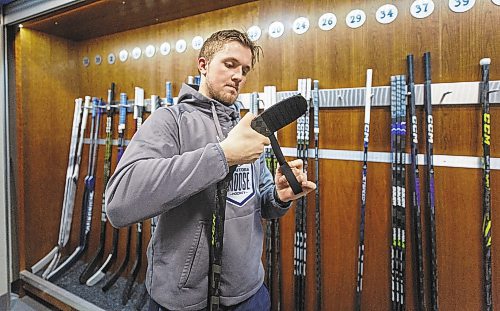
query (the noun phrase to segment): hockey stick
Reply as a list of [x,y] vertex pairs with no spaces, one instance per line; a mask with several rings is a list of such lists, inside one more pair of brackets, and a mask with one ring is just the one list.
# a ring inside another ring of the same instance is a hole
[[[117,162],[118,164],[124,152],[125,144],[126,115],[127,113],[127,97],[126,93],[120,93],[119,117],[118,134],[119,138],[119,142],[117,158]],[[131,226],[127,227],[127,237],[125,257],[117,270],[112,275],[105,284],[102,289],[104,292],[108,291],[120,276],[126,267],[128,263],[130,255]],[[118,236],[119,234],[119,229],[113,227],[113,237]],[[113,250],[117,249],[118,245],[113,244]],[[118,242],[118,239],[115,240]]]
[[398,264],[397,260],[398,256],[397,244],[399,239],[397,228],[397,182],[396,184],[397,176],[397,146],[398,148],[397,139],[397,108],[396,97],[397,99],[396,90],[396,77],[392,75],[391,80],[391,167],[392,193],[391,227],[392,231],[391,256],[391,310],[398,310],[399,289],[398,276]]
[[364,144],[363,161],[362,176],[361,199],[360,235],[358,248],[357,277],[355,308],[357,310],[361,310],[361,300],[363,276],[364,258],[364,241],[366,200],[367,190],[367,165],[370,119],[370,114],[372,91],[371,92],[372,82],[372,69],[368,69],[366,74],[365,105],[364,134]]
[[406,78],[403,74],[397,77],[398,97],[398,133],[399,137],[398,160],[398,183],[399,187],[398,204],[398,215],[399,237],[397,246],[399,253],[399,263],[400,267],[399,272],[399,289],[400,293],[399,306],[400,310],[406,310],[405,302],[406,300],[405,296],[406,290],[405,291],[406,249],[406,165],[405,155],[406,129]]
[[482,224],[484,279],[484,310],[489,311],[493,310],[492,295],[492,274],[491,251],[491,196],[490,173],[490,155],[491,133],[491,122],[489,102],[489,68],[491,61],[488,57],[480,60],[481,71],[480,94],[480,103],[482,107],[482,134],[483,156],[484,165],[483,168],[483,226]]
[[[48,254],[34,265],[33,265],[31,269],[33,273],[37,273],[48,264],[46,271],[50,272],[57,264],[61,256],[60,252],[67,242],[66,235],[69,239],[69,231],[67,231],[67,220],[63,217],[69,217],[68,208],[68,197],[71,191],[71,187],[77,154],[78,132],[80,126],[81,118],[82,99],[75,99],[75,106],[73,118],[68,164],[67,169],[64,196],[62,208],[58,243]],[[46,277],[45,271],[41,277]]]
[[425,81],[424,82],[424,105],[427,134],[426,147],[427,189],[427,195],[426,206],[428,210],[429,219],[428,224],[429,231],[428,238],[428,243],[430,266],[430,295],[431,311],[438,311],[438,280],[436,234],[435,205],[434,194],[435,196],[434,181],[433,154],[433,122],[432,107],[431,84],[431,57],[430,52],[426,52],[423,56]]
[[[124,290],[122,294],[122,304],[125,305],[130,298],[132,293],[132,288],[141,266],[142,258],[142,232],[143,222],[137,223],[136,238],[136,257],[130,274],[127,280]],[[139,114],[141,115],[140,124],[138,119],[136,130],[141,126],[142,122],[142,113]],[[153,100],[153,94],[152,97],[152,103],[159,99]],[[151,111],[154,112],[154,110]]]
[[[111,168],[112,142],[112,129],[114,109],[111,102],[114,97],[114,83],[112,83],[111,87],[108,91],[108,102],[106,106],[106,145],[104,161],[104,172],[103,176],[104,182],[104,189],[105,189],[110,176]],[[106,235],[106,226],[107,222],[105,208],[105,190],[103,193],[101,208],[101,223],[100,240],[98,248],[92,260],[86,267],[79,277],[79,282],[84,285],[94,273],[104,255],[104,251]]]
[[412,223],[413,239],[414,262],[415,288],[415,306],[417,311],[421,311],[425,309],[424,278],[423,248],[422,241],[421,207],[420,202],[420,185],[418,163],[418,126],[415,101],[414,72],[414,68],[413,55],[407,55],[408,81],[408,99],[410,103],[411,137],[411,170],[412,174],[411,179],[411,195],[412,213],[413,219]]
[[[139,298],[136,303],[135,308],[137,310],[142,310],[143,307],[146,302],[148,297],[148,293],[145,284],[142,285],[143,289]],[[152,243],[152,241],[158,220],[159,215],[155,217],[151,218],[150,225],[150,243]]]
[[314,115],[314,136],[315,158],[315,180],[316,184],[315,197],[315,216],[316,238],[316,259],[315,263],[316,271],[316,310],[322,310],[322,283],[321,238],[321,224],[320,201],[319,174],[319,81],[314,79],[313,84],[313,94],[312,92]]
[[[294,255],[295,293],[295,310],[304,310],[305,306],[305,290],[306,284],[305,280],[306,264],[306,219],[307,201],[306,197],[302,197],[297,200],[296,215],[296,226]],[[309,105],[311,84],[311,79],[299,79],[298,84],[299,93],[305,95],[307,105],[305,114],[298,119],[297,124],[297,157],[303,160],[304,164],[304,171],[307,175],[308,150],[309,144],[309,113],[308,109]]]
[[[218,310],[220,302],[220,289],[223,243],[225,214],[227,190],[229,184],[236,166],[233,166],[224,180],[217,184],[216,201],[216,205],[212,213],[212,224],[209,254],[210,258],[208,282],[208,306],[209,310]],[[271,142],[274,137],[274,132],[296,120],[304,111],[307,106],[303,96],[293,96],[284,100],[260,114],[251,123],[251,127],[259,133],[270,138]],[[276,152],[276,145],[284,160],[284,158],[277,142],[272,148]]]
[[[80,241],[78,246],[66,260],[48,275],[47,280],[52,281],[56,279],[70,268],[83,254],[86,250],[90,233],[95,185],[95,170],[98,145],[98,137],[101,111],[98,107],[98,102],[97,98],[94,98],[91,106],[92,110],[91,130],[90,137],[91,141],[89,149],[89,158],[87,174],[85,178],[85,187],[82,202],[80,229]],[[87,110],[90,107],[86,107]]]
[[136,240],[136,257],[130,274],[127,280],[124,290],[122,294],[122,304],[125,305],[130,298],[132,294],[132,290],[134,282],[138,274],[141,267],[142,259],[142,230],[143,222],[137,223]]

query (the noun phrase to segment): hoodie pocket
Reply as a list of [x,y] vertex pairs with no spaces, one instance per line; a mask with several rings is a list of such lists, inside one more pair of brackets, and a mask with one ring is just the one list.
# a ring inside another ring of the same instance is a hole
[[184,265],[178,285],[179,288],[190,288],[198,286],[204,278],[208,278],[209,255],[206,235],[205,224],[200,222],[197,226],[193,239],[192,245],[190,246]]

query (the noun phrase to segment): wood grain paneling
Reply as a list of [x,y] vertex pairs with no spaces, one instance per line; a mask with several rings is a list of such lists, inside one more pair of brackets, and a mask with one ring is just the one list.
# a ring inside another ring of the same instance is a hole
[[125,1],[121,0],[91,0],[82,5],[78,5],[25,23],[26,27],[75,41],[80,41],[125,31],[149,26],[200,14],[252,1],[255,0],[239,0],[211,1],[207,0],[197,1],[195,6],[190,1],[160,0]]
[[25,262],[21,262],[20,267],[29,267],[46,254],[57,242],[66,168],[68,161],[68,150],[74,104],[74,99],[79,93],[74,55],[74,46],[65,40],[33,31],[22,29],[17,35],[16,62],[18,93],[18,130],[17,134],[20,152],[18,161],[22,164],[19,192],[22,197],[17,198],[24,215],[24,222],[19,230],[25,232],[25,242],[20,248],[21,258],[26,257]]
[[[225,9],[75,43],[34,31],[21,31],[16,40],[18,126],[19,180],[25,180],[20,187],[18,201],[24,213],[25,266],[29,267],[52,248],[57,239],[74,97],[89,95],[105,98],[111,81],[117,84],[116,93],[125,92],[133,99],[134,86],[143,86],[147,99],[152,93],[165,97],[165,81],[172,81],[175,95],[187,76],[197,74],[196,63],[197,52],[189,46],[195,34],[206,38],[214,31],[224,28],[246,29],[255,23],[264,31],[258,43],[264,48],[264,56],[251,74],[243,92],[261,91],[265,85],[275,85],[279,91],[297,89],[297,79],[308,77],[319,80],[320,88],[364,87],[367,68],[374,68],[373,86],[389,85],[390,75],[406,73],[406,54],[415,54],[416,83],[423,82],[422,53],[432,51],[432,82],[479,81],[479,59],[487,56],[492,58],[491,80],[500,80],[500,32],[494,24],[500,17],[500,8],[489,1],[478,1],[471,11],[460,14],[450,12],[445,1],[435,1],[435,12],[428,18],[419,20],[410,16],[408,9],[412,1],[404,0],[397,3],[399,14],[397,20],[387,26],[377,23],[374,16],[376,9],[387,2],[354,0],[288,1],[261,0]],[[435,167],[439,293],[440,310],[482,310],[482,267],[481,240],[482,206],[481,170]],[[323,300],[324,310],[352,310],[354,301],[360,207],[362,163],[354,161],[320,160],[321,185]],[[391,169],[388,163],[369,163],[366,217],[366,240],[363,310],[388,310],[390,303],[390,281]],[[480,106],[439,106],[434,109],[434,154],[482,156]],[[336,108],[321,110],[320,149],[362,150],[364,108]],[[293,238],[295,222],[293,207],[281,221],[283,310],[293,310]],[[372,108],[369,151],[390,152],[390,107]],[[313,310],[315,295],[314,262],[314,195],[310,194],[307,216],[307,310]],[[151,58],[130,59],[110,65],[106,61],[107,54],[125,49],[130,53],[137,46],[143,49],[150,43],[158,47],[166,40],[173,48],[167,57],[158,53]],[[83,259],[89,260],[98,243],[104,149],[101,145],[98,156],[96,194],[89,252]],[[407,309],[413,311],[412,235],[410,231],[411,212],[407,204]],[[495,307],[500,308],[500,252],[493,244],[493,287]],[[492,157],[500,157],[500,131],[494,131],[500,121],[500,109],[496,104],[492,109]],[[366,24],[358,29],[349,29],[345,23],[345,15],[354,8],[364,9],[367,14]],[[499,171],[492,171],[493,224],[500,223],[500,214],[495,212],[499,204]],[[327,11],[337,14],[337,27],[327,32],[317,29],[316,20]],[[292,34],[291,27],[294,18],[306,15],[311,19],[311,29],[303,35]],[[280,145],[290,147],[296,146],[296,126],[292,124],[279,133]],[[286,29],[282,37],[273,40],[266,32],[268,25],[275,20],[283,21]],[[69,249],[77,245],[79,224],[75,216]],[[180,38],[187,40],[188,48],[182,55],[174,51],[175,43]],[[83,184],[80,178],[74,214],[79,216]],[[425,141],[423,109],[419,106],[420,142]],[[425,169],[421,167],[421,197],[425,203]],[[84,147],[81,176],[86,172],[88,146]],[[120,236],[120,257],[123,256],[125,231]],[[96,54],[103,56],[103,63],[97,66],[93,61]],[[92,60],[88,68],[81,65],[84,55]],[[500,235],[500,227],[493,225],[493,237]],[[149,238],[149,226],[145,225],[144,244]],[[309,175],[312,180],[314,162],[310,161]],[[111,229],[106,250],[110,251]],[[130,129],[133,123],[130,115],[127,121]],[[104,138],[104,126],[101,122],[101,138]],[[425,146],[421,143],[419,153],[425,152]],[[131,137],[132,131],[127,129],[127,138]],[[114,148],[113,165],[117,163]]]

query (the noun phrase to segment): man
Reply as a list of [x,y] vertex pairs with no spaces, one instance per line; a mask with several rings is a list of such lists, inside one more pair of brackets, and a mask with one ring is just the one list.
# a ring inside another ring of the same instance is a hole
[[261,218],[276,218],[285,214],[293,200],[315,189],[315,184],[309,181],[302,171],[302,160],[291,161],[290,165],[303,189],[302,193],[295,196],[279,169],[273,181],[262,154],[269,140],[252,129],[249,124],[255,116],[248,112],[238,123],[239,115],[234,103],[258,57],[260,49],[245,34],[235,30],[224,30],[213,34],[203,45],[198,60],[198,66],[201,76],[199,91],[187,85],[182,86],[177,105],[160,109],[150,116],[133,138],[108,184],[106,192],[108,218],[114,226],[123,227],[159,214],[157,228],[148,248],[148,268],[145,283],[151,297],[149,310],[200,310],[207,307],[208,272],[209,268],[209,242],[212,214],[215,204],[217,183],[222,181],[229,172],[229,166],[239,165],[229,187],[226,207],[220,291],[221,309],[236,310],[267,310],[270,305],[269,293],[263,284],[264,272],[261,261],[263,237]]

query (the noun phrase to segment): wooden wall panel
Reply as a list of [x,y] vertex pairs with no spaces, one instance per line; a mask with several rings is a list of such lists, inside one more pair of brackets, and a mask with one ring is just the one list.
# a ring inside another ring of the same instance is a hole
[[17,35],[16,51],[22,58],[16,58],[18,90],[18,115],[20,123],[17,128],[17,141],[21,144],[18,162],[23,164],[23,173],[19,193],[22,197],[18,200],[22,204],[19,208],[24,212],[24,222],[20,224],[20,232],[25,233],[25,244],[20,246],[20,253],[26,256],[25,261],[20,263],[21,268],[28,268],[41,258],[57,244],[60,215],[63,197],[65,176],[68,160],[69,144],[74,106],[74,99],[79,93],[73,45],[65,40],[22,28]]
[[[131,99],[134,95],[134,87],[139,86],[145,89],[145,95],[148,99],[152,93],[165,97],[165,81],[172,81],[174,97],[178,94],[182,82],[185,82],[188,75],[194,76],[198,74],[196,59],[200,51],[195,51],[191,46],[191,41],[194,36],[199,35],[206,39],[212,33],[223,28],[232,28],[244,30],[254,23],[258,23],[257,3],[249,3],[235,7],[216,11],[157,25],[81,42],[77,44],[79,52],[77,56],[82,79],[81,80],[82,94],[89,94],[106,97],[107,90],[112,81],[116,83],[117,89],[117,99],[120,92],[126,92]],[[148,58],[143,54],[139,60],[132,59],[131,54],[133,48],[140,47],[143,52],[148,44],[152,44],[158,49],[154,57]],[[249,92],[258,88],[259,76],[259,67],[250,73],[249,81],[243,92]],[[176,41],[181,38],[187,41],[188,47],[184,53],[176,53],[175,48]],[[171,45],[171,53],[165,56],[160,54],[159,46],[166,41]],[[129,53],[129,59],[123,63],[117,57],[121,49],[126,49]],[[106,58],[110,52],[115,54],[117,59],[115,65],[108,65]],[[86,69],[81,63],[84,56],[90,57],[91,63]],[[101,65],[96,65],[93,58],[98,54],[104,58]],[[242,10],[245,14],[241,15]]]
[[[373,16],[377,8],[386,3],[381,0],[367,2],[358,0],[284,1],[261,0],[231,8],[81,42],[73,43],[34,32],[18,39],[22,46],[23,64],[18,73],[23,82],[18,91],[23,114],[20,118],[24,152],[24,196],[25,200],[26,264],[31,265],[52,248],[57,238],[71,122],[73,97],[88,95],[105,97],[111,81],[117,84],[116,93],[125,92],[132,98],[134,85],[144,87],[146,98],[155,93],[165,98],[165,81],[172,80],[175,96],[187,75],[196,75],[196,51],[189,47],[184,54],[174,52],[175,41],[183,37],[189,45],[193,36],[200,35],[204,37],[221,28],[245,29],[256,23],[264,30],[259,43],[264,48],[264,57],[251,74],[243,92],[261,91],[265,85],[276,85],[278,90],[296,90],[298,78],[310,77],[319,80],[321,88],[364,87],[366,68],[374,68],[374,86],[389,85],[390,75],[406,73],[406,54],[415,54],[416,82],[423,83],[422,55],[426,51],[432,51],[432,82],[479,81],[479,58],[492,57],[491,80],[500,80],[500,31],[493,26],[500,17],[500,8],[487,1],[478,1],[471,11],[461,14],[450,13],[446,1],[435,1],[435,12],[425,20],[412,19],[408,11],[411,0],[399,1],[399,18],[390,25],[379,25]],[[481,227],[481,170],[435,167],[439,284],[439,302],[442,310],[480,310],[482,302]],[[320,160],[321,177],[323,304],[325,310],[348,310],[353,309],[360,208],[361,161]],[[386,163],[369,163],[366,220],[366,242],[363,305],[365,310],[388,310],[390,302],[390,165]],[[482,156],[480,107],[476,106],[441,106],[434,109],[435,131],[434,154]],[[320,149],[362,150],[364,108],[322,109],[320,116]],[[295,222],[293,208],[281,221],[284,310],[293,310],[293,237]],[[390,152],[390,111],[388,107],[373,107],[369,151]],[[109,52],[118,54],[121,49],[145,48],[150,43],[158,47],[164,41],[171,43],[172,51],[167,57],[161,55],[108,65],[106,59]],[[310,194],[308,207],[307,310],[313,310],[315,297],[314,262],[314,195]],[[98,243],[104,147],[100,146],[97,170],[97,190],[89,251],[84,259],[89,260]],[[408,309],[413,311],[413,281],[410,225],[411,215],[407,209],[407,289]],[[42,105],[29,106],[34,98],[50,99],[53,94],[66,103],[56,122],[46,123],[52,117]],[[366,24],[358,29],[349,29],[345,24],[345,15],[353,8],[364,9],[367,14]],[[500,307],[500,251],[493,245],[494,305]],[[500,109],[495,105],[492,109],[492,157],[499,157],[500,131],[494,130],[500,122]],[[316,20],[327,11],[335,12],[338,19],[336,28],[327,32],[317,29]],[[300,36],[291,33],[291,24],[295,18],[306,14],[311,20],[311,30]],[[499,201],[498,170],[492,176],[493,223],[500,223],[499,213],[495,213]],[[272,39],[266,33],[268,25],[275,20],[281,20],[287,28],[282,38]],[[296,146],[295,125],[290,125],[279,134],[281,146]],[[35,80],[72,82],[59,88],[55,82],[40,90],[33,85]],[[74,223],[70,243],[71,250],[78,242],[78,223]],[[34,55],[30,49],[36,42],[44,53],[29,60],[25,55]],[[79,215],[82,189],[81,177],[74,214]],[[421,166],[422,201],[425,202],[425,171]],[[48,55],[57,66],[42,67]],[[97,66],[93,61],[96,54],[103,56],[103,63]],[[125,231],[121,233],[120,254],[123,255]],[[89,68],[82,65],[84,55],[92,60]],[[419,121],[423,129],[423,108],[418,107]],[[53,220],[42,228],[38,223],[41,218]],[[82,165],[86,167],[88,150],[86,145]],[[500,235],[499,228],[493,224],[493,237]],[[310,176],[313,180],[314,162],[310,161]],[[149,233],[147,224],[144,241],[148,241]],[[50,176],[51,184],[40,186]],[[42,144],[46,154],[38,154]],[[424,134],[421,130],[419,140],[424,142]],[[425,146],[420,144],[420,153],[425,152]],[[42,137],[52,137],[52,144]],[[129,115],[128,126],[133,124]]]
[[[413,1],[407,0],[398,2],[399,16],[392,24],[382,25],[376,22],[374,15],[377,8],[387,2],[379,0],[375,1],[360,1],[325,0],[321,1],[260,1],[259,12],[260,25],[265,28],[273,21],[280,20],[284,23],[286,30],[284,35],[277,39],[272,39],[265,33],[260,41],[266,54],[272,57],[265,57],[262,66],[262,85],[276,85],[278,89],[288,90],[297,89],[297,77],[312,77],[319,80],[321,88],[331,88],[364,86],[366,68],[374,68],[373,85],[388,85],[390,75],[406,73],[406,55],[412,52],[415,56],[416,82],[422,84],[423,78],[421,55],[428,50],[432,52],[432,77],[434,82],[476,81],[479,75],[479,60],[483,57],[498,57],[499,32],[494,28],[494,21],[498,16],[498,7],[489,1],[478,2],[471,11],[461,14],[450,12],[447,1],[435,1],[435,12],[428,18],[421,20],[411,17],[408,9]],[[367,14],[367,21],[361,28],[351,29],[346,26],[345,17],[349,11],[356,8],[363,9]],[[324,12],[334,12],[337,16],[337,26],[327,33],[317,28],[316,21]],[[294,19],[305,14],[310,18],[311,26],[309,32],[300,36],[291,33],[291,26]],[[491,78],[498,79],[500,69],[492,67]]]

